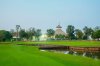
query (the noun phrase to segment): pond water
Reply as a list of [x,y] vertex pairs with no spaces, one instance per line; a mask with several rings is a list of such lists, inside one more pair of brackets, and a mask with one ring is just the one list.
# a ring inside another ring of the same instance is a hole
[[[92,59],[98,60],[99,59],[100,61],[100,48],[98,47],[74,47],[74,48],[70,46],[65,46],[51,45],[37,44],[17,44],[19,45],[32,46],[36,46],[41,50],[39,51],[44,51],[42,52],[46,51],[58,53],[69,54],[76,56],[79,55],[77,56],[87,57],[94,58]],[[86,50],[88,51],[78,51],[76,49],[82,50]],[[89,50],[87,50],[87,49],[88,49]],[[94,52],[94,50],[95,50],[95,51]]]
[[40,49],[40,51],[46,51],[58,53],[69,54],[76,56],[79,55],[77,56],[88,57],[95,59],[96,60],[100,60],[100,52],[78,52],[74,51],[62,50],[52,50],[48,49],[50,50],[46,49]]

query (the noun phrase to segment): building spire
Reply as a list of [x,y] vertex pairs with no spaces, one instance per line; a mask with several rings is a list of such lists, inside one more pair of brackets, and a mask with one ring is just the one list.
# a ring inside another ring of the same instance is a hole
[[60,25],[60,21],[58,25],[56,28],[62,28]]
[[60,20],[59,23],[58,25],[60,25]]

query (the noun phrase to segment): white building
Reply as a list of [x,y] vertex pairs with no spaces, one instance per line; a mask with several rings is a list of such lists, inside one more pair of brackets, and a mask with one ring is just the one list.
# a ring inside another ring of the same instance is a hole
[[[59,24],[56,28],[54,36],[51,37],[54,39],[55,39],[55,36],[58,35],[63,35],[67,36],[67,32],[66,34],[61,28],[62,28]],[[41,41],[45,41],[49,39],[50,38],[46,35],[48,34],[42,34],[39,39]],[[33,42],[35,39],[35,37],[33,37]]]

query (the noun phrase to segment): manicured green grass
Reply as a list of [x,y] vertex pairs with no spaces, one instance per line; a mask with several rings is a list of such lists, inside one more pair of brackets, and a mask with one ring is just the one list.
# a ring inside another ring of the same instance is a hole
[[[40,51],[37,47],[29,46],[22,46],[11,43],[12,44],[8,43],[10,44],[5,43],[7,44],[2,43],[0,46],[0,66],[99,66],[100,64],[100,60],[95,60],[90,58],[78,56],[68,55],[62,54],[60,53],[56,53],[44,51],[45,52]],[[34,42],[16,42],[19,43],[28,44],[28,43],[32,44]],[[52,44],[54,43],[58,43],[56,42],[51,42]],[[48,41],[47,44],[49,44]],[[38,43],[37,41],[36,43]]]
[[[95,47],[93,46],[98,47],[99,46],[100,48],[100,41],[84,41],[82,40],[78,41],[80,40],[76,41],[70,41],[66,40],[68,41],[48,41],[36,42],[16,42],[16,44],[48,44],[61,45],[74,46],[92,46]],[[14,43],[15,43],[15,42],[14,41]]]

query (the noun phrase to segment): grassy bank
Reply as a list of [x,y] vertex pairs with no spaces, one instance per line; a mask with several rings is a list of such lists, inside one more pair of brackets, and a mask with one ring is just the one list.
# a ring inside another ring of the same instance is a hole
[[93,46],[98,47],[99,46],[100,48],[100,41],[82,41],[84,40],[76,41],[70,41],[66,40],[68,41],[48,41],[36,42],[12,42],[15,44],[48,44],[61,45],[74,46],[92,46],[95,47]]
[[[45,51],[45,52],[40,51],[37,47],[29,46],[19,46],[15,44],[11,43],[13,44],[8,43],[10,44],[5,43],[7,44],[3,44],[3,42],[0,46],[0,66],[99,66],[100,64],[100,60],[95,60],[90,58],[78,56],[68,55],[58,53],[54,53]],[[28,43],[32,44],[34,42],[30,43],[32,42],[16,42],[19,43],[28,44]],[[50,42],[53,44],[55,43],[60,44],[58,41],[58,43],[56,42]],[[49,44],[49,42],[46,43]],[[73,43],[74,42],[70,43],[73,44]],[[38,43],[37,41],[36,43]]]

